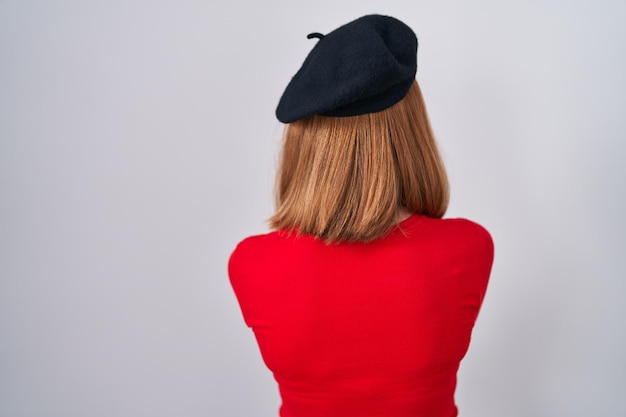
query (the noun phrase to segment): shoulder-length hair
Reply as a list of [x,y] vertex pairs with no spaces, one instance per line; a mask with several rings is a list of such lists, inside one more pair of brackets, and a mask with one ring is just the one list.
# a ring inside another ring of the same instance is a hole
[[270,227],[315,236],[328,242],[345,241],[371,241],[387,234],[397,221],[398,212],[402,208],[434,218],[442,218],[447,208],[449,197],[449,187],[446,172],[432,131],[419,85],[416,81],[402,100],[391,107],[379,112],[347,117],[328,117],[316,115],[288,124],[285,128],[276,185],[276,211],[269,220]]

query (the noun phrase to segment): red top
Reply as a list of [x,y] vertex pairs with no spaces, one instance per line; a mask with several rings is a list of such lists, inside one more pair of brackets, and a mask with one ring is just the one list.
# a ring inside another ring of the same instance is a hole
[[247,325],[253,329],[263,358],[278,383],[283,403],[280,410],[280,417],[452,417],[458,415],[454,400],[457,368],[468,348],[472,329],[485,293],[493,259],[493,244],[489,233],[476,223],[462,219],[434,219],[414,214],[387,236],[373,242],[328,244],[309,236],[290,235],[280,231],[244,239],[231,255],[229,266],[230,279]]

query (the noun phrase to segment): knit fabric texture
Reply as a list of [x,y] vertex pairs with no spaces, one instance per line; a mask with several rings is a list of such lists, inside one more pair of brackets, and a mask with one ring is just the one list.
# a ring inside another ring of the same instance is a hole
[[469,346],[471,333],[485,294],[493,259],[493,244],[489,233],[480,225],[464,219],[434,219],[414,214],[385,237],[369,243],[343,243],[327,244],[311,236],[290,234],[280,231],[243,239],[232,254],[229,263],[230,279],[246,323],[253,330],[265,364],[274,374],[282,399],[280,417],[455,417],[457,413],[454,396],[458,366]]

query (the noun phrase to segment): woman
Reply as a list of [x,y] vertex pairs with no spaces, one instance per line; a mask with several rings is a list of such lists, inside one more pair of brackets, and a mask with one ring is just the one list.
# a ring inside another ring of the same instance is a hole
[[269,221],[275,232],[247,238],[237,246],[229,262],[230,279],[247,325],[253,329],[264,361],[277,380],[282,399],[280,417],[366,417],[450,417],[458,415],[454,400],[457,369],[469,346],[471,332],[485,293],[493,258],[493,243],[486,229],[465,219],[441,219],[448,204],[448,184],[416,78],[417,39],[411,29],[392,17],[372,15],[355,20],[326,35],[308,35],[320,39],[286,89],[277,108],[278,120],[287,123],[277,184],[277,210]]

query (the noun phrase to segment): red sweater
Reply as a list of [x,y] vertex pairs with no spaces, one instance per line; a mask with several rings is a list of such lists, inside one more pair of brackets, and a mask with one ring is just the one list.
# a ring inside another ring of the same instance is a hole
[[493,244],[489,233],[478,224],[462,219],[434,219],[414,214],[387,236],[374,242],[328,244],[309,236],[289,235],[280,231],[244,239],[230,257],[229,275],[246,323],[254,331],[263,359],[277,381],[282,399],[280,417],[452,417],[458,415],[454,400],[457,369],[468,348],[472,329],[485,293],[493,259]]

